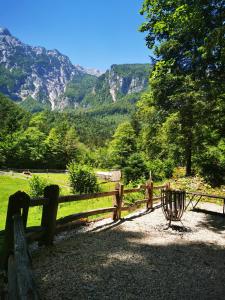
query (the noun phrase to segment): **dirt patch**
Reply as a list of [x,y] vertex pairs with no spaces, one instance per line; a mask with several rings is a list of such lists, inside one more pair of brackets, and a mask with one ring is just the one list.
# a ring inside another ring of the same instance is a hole
[[[182,222],[184,226],[178,222],[173,224],[172,228],[166,229],[166,223],[163,212],[159,209],[150,213],[141,212],[130,216],[118,223],[113,223],[109,220],[92,223],[87,227],[77,231],[72,231],[59,235],[54,246],[49,248],[43,248],[33,252],[33,264],[41,293],[43,299],[218,299],[225,299],[225,257],[224,253],[225,247],[225,217],[200,211],[196,212],[189,211],[184,214]],[[212,204],[202,204],[204,209],[215,211],[222,208]]]

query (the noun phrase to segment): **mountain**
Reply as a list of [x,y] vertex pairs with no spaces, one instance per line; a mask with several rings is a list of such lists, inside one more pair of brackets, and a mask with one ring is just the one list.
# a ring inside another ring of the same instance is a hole
[[104,93],[106,90],[108,97],[111,101],[115,102],[120,99],[126,95],[137,93],[141,92],[147,87],[150,70],[150,64],[126,64],[116,65],[116,64],[111,66],[110,70],[107,70],[105,74],[100,77],[96,86],[95,91],[100,97],[99,97],[103,103],[104,101],[102,96]]
[[92,76],[88,74],[83,74],[80,76],[75,76],[67,85],[64,93],[61,98],[60,107],[62,109],[66,107],[91,107],[104,104],[108,104],[119,101],[125,98],[130,100],[131,102],[135,102],[138,98],[143,90],[147,88],[149,75],[151,69],[149,64],[122,64],[120,65],[112,65],[110,69],[100,76]]
[[14,100],[21,100],[25,99],[29,96],[41,102],[50,102],[53,110],[57,105],[57,98],[64,92],[66,84],[75,76],[79,76],[82,72],[79,70],[72,64],[67,56],[63,55],[58,50],[47,50],[42,47],[34,47],[24,44],[16,38],[12,36],[8,30],[0,27],[0,91]]
[[95,68],[87,68],[83,67],[78,64],[74,66],[83,73],[84,73],[98,77],[102,75],[103,73],[104,75],[104,72],[99,70]]
[[[126,96],[135,95],[147,87],[150,68],[149,64],[136,64],[114,65],[104,73],[96,69],[85,68],[79,65],[73,65],[68,57],[62,54],[57,50],[47,50],[42,47],[34,47],[23,43],[11,34],[7,28],[0,27],[0,92],[8,96],[15,101],[21,102],[24,107],[29,107],[29,111],[34,105],[38,111],[43,106],[49,106],[52,110],[59,109],[82,107],[92,107],[99,104],[116,102]],[[35,102],[40,104],[35,105]]]

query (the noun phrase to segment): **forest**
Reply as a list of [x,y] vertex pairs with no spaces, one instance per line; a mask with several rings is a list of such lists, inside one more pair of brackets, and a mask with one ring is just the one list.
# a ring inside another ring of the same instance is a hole
[[[2,94],[0,98],[0,168],[46,168],[65,169],[69,162],[74,161],[80,164],[90,165],[95,168],[122,170],[125,182],[136,182],[149,177],[150,170],[154,180],[159,180],[171,177],[175,168],[185,167],[186,176],[200,174],[211,184],[215,186],[224,184],[225,178],[225,5],[224,1],[203,0],[169,1],[160,0],[156,1],[145,0],[141,9],[141,13],[145,19],[139,30],[145,34],[147,48],[153,51],[151,69],[148,89],[136,97],[125,97],[112,104],[96,100],[94,108],[86,108],[70,109],[63,111],[52,111],[47,107],[39,107],[34,113],[28,112],[26,105],[20,106]],[[83,93],[83,88],[88,88],[89,81],[84,81],[81,87],[78,82],[72,82],[65,92],[75,98],[73,90],[80,86],[79,95]]]

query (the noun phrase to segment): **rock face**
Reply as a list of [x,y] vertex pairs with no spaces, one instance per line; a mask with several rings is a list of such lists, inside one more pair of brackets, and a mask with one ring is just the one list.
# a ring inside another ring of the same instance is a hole
[[33,47],[25,44],[11,35],[8,29],[0,27],[0,92],[7,95],[12,99],[16,101],[24,100],[30,97],[41,103],[50,103],[52,109],[63,109],[69,107],[75,108],[79,106],[92,106],[92,104],[116,101],[125,95],[139,92],[147,87],[150,65],[145,64],[113,65],[109,70],[104,73],[96,69],[91,69],[85,68],[79,65],[73,65],[68,57],[55,50],[47,50],[42,47]]
[[141,92],[143,90],[147,87],[150,68],[150,66],[146,64],[125,64],[123,65],[112,65],[107,75],[108,75],[108,80],[110,91],[111,96],[114,102],[117,100],[117,95],[124,95]]
[[59,96],[64,93],[66,85],[74,76],[78,76],[83,72],[75,67],[70,61],[68,57],[55,50],[47,50],[42,47],[34,47],[24,44],[16,38],[12,36],[8,30],[4,28],[0,28],[0,63],[1,73],[5,74],[4,78],[0,78],[0,91],[10,96],[14,100],[23,100],[29,96],[41,102],[46,102],[50,101],[52,109],[57,108]]

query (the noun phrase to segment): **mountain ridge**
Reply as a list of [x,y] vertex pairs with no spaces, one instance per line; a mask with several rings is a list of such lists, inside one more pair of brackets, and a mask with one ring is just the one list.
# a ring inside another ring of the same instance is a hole
[[[115,102],[122,97],[126,95],[143,91],[148,86],[148,80],[150,65],[146,64],[136,64],[112,65],[110,69],[103,72],[97,69],[87,68],[77,65],[73,65],[69,58],[65,55],[60,53],[57,49],[48,50],[40,46],[32,46],[25,44],[11,34],[7,28],[0,27],[0,92],[8,96],[15,101],[22,101],[31,98],[40,103],[50,105],[52,110],[56,109],[75,108],[79,106],[88,107],[97,104]],[[120,72],[124,68],[128,72]],[[135,71],[139,68],[139,72]]]

